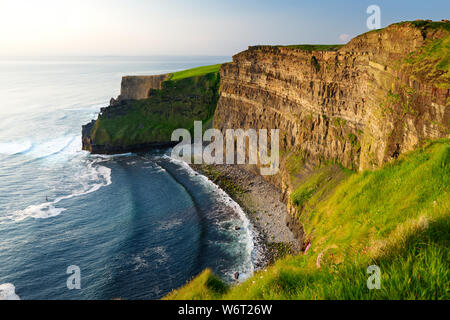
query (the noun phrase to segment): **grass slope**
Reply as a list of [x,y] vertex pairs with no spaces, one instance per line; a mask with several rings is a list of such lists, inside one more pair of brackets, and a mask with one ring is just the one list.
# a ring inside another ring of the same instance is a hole
[[[401,156],[395,161],[377,170],[348,175],[346,179],[342,179],[335,188],[319,201],[308,190],[321,188],[324,173],[313,174],[293,195],[304,209],[299,217],[311,242],[311,246],[307,253],[283,258],[268,268],[259,272],[242,284],[228,288],[222,295],[208,288],[206,275],[196,279],[166,297],[172,299],[315,299],[450,299],[449,251],[450,228],[450,139],[431,142],[413,152]],[[372,264],[381,268],[381,290],[371,290],[367,289],[367,268]]]
[[91,133],[95,143],[101,145],[127,146],[152,142],[165,142],[170,141],[172,132],[178,128],[193,129],[194,120],[206,122],[211,122],[218,100],[219,76],[218,70],[221,65],[216,65],[188,70],[173,74],[172,78],[163,82],[161,90],[152,90],[150,98],[136,101],[128,101],[121,105],[108,108],[97,120]]

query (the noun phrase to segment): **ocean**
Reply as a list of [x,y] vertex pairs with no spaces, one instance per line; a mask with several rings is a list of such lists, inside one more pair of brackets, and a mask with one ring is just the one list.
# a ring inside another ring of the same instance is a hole
[[[205,177],[196,173],[186,164],[170,158],[170,150],[157,150],[146,153],[111,156],[92,155],[81,149],[81,126],[95,118],[101,107],[106,106],[111,98],[119,94],[121,77],[125,75],[145,75],[158,74],[229,61],[228,57],[68,57],[64,58],[6,59],[0,61],[0,298],[41,299],[158,299],[178,287],[206,268],[210,268],[225,281],[232,283],[235,272],[239,272],[239,280],[243,280],[252,274],[258,254],[254,241],[254,231],[241,208],[226,194]],[[80,289],[68,289],[67,282],[71,274],[67,271],[72,265],[80,269]]]

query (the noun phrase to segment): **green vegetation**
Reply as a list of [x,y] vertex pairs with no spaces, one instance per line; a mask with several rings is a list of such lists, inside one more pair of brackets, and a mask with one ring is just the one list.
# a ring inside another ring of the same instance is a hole
[[189,289],[181,289],[176,292],[170,293],[163,299],[168,300],[175,298],[180,299],[210,300],[217,299],[227,291],[228,287],[216,276],[212,273],[210,269],[205,269],[201,274],[196,277],[191,281]]
[[450,23],[449,21],[443,22],[439,21],[423,20],[418,20],[414,21],[408,21],[397,23],[397,25],[402,25],[409,24],[417,28],[419,28],[423,30],[429,30],[429,29],[433,30],[444,29],[442,30],[450,31]]
[[333,124],[337,127],[342,127],[346,125],[347,121],[344,119],[338,118],[340,117],[335,117],[333,120]]
[[297,207],[302,208],[304,205],[317,191],[326,181],[331,175],[330,168],[324,170],[320,170],[315,173],[310,175],[307,180],[302,183],[291,195],[291,199]]
[[286,166],[290,175],[290,180],[294,183],[297,178],[297,174],[300,172],[303,167],[305,161],[303,156],[300,150],[292,151],[292,152],[286,156],[287,160]]
[[352,145],[355,150],[355,151],[359,151],[359,150],[361,147],[360,143],[357,136],[355,134],[351,133],[350,132],[347,136],[348,139]]
[[221,64],[215,64],[217,65],[204,66],[190,69],[177,72],[171,74],[168,79],[173,81],[198,76],[203,76],[210,73],[218,73],[220,68]]
[[434,25],[440,26],[446,32],[446,36],[436,39],[431,39],[427,40],[426,45],[416,51],[411,53],[401,64],[401,68],[412,73],[414,77],[433,83],[438,87],[446,89],[450,89],[450,23],[434,22],[428,22],[429,26],[428,28],[438,28]]
[[317,168],[308,174],[302,179],[293,182],[296,187],[293,193],[292,191],[291,198],[292,202],[297,206],[299,215],[305,216],[311,214],[319,203],[326,200],[335,190],[338,185],[343,181],[347,179],[350,175],[354,174],[354,172],[337,164],[330,163]]
[[[192,131],[194,120],[202,121],[207,124],[211,122],[218,100],[219,76],[218,70],[219,66],[209,66],[188,70],[184,72],[176,73],[170,79],[163,82],[161,90],[152,90],[149,98],[136,101],[127,101],[117,106],[111,107],[106,110],[100,115],[91,132],[94,142],[100,145],[125,146],[155,142],[165,142],[170,141],[172,132],[178,128],[185,128]],[[208,70],[216,70],[211,72]]]
[[[401,156],[396,160],[375,171],[367,171],[357,174],[345,174],[345,178],[335,179],[340,173],[331,167],[325,167],[314,173],[296,191],[294,197],[302,207],[299,219],[305,227],[307,239],[312,244],[307,253],[280,259],[273,265],[259,272],[242,284],[228,288],[223,294],[217,295],[217,291],[210,290],[200,281],[195,279],[184,287],[169,294],[170,299],[194,299],[208,297],[224,299],[450,299],[449,251],[450,228],[450,139],[443,139],[429,143],[413,152]],[[368,276],[367,267],[371,265],[378,265],[381,271],[381,290],[370,290],[366,287]],[[325,192],[320,192],[330,185],[337,182]]]

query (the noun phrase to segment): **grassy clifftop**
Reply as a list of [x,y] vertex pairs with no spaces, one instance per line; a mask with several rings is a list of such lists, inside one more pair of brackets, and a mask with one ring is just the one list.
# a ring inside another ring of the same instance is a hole
[[130,146],[170,141],[173,130],[180,128],[192,129],[194,120],[207,122],[212,118],[218,100],[219,72],[220,65],[214,65],[187,70],[171,74],[161,85],[161,90],[151,89],[149,98],[140,100],[133,100],[123,101],[116,105],[103,109],[90,132],[90,138],[95,145],[114,146],[119,146],[125,149]]
[[174,81],[183,79],[196,76],[203,76],[212,73],[218,73],[220,69],[221,64],[215,64],[217,65],[204,66],[176,72],[169,75],[168,80],[170,80]]
[[[169,294],[165,299],[361,299],[450,299],[449,249],[450,205],[450,139],[445,139],[429,143],[413,152],[401,156],[395,161],[377,170],[348,175],[326,193],[321,193],[327,182],[316,175],[311,175],[311,180],[302,185],[320,185],[305,195],[300,189],[293,197],[303,194],[299,203],[305,209],[300,217],[311,245],[305,254],[283,258],[268,268],[259,272],[242,284],[225,289],[217,284],[217,279],[207,270],[184,287]],[[367,268],[371,265],[377,265],[381,271],[381,290],[371,290],[367,289]]]

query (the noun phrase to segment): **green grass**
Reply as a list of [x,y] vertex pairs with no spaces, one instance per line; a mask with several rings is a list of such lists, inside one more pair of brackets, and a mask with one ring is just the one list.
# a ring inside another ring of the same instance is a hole
[[130,101],[125,104],[109,108],[104,114],[100,115],[93,128],[91,134],[95,143],[101,145],[126,146],[155,142],[166,142],[171,140],[171,134],[175,129],[184,128],[192,131],[195,120],[202,121],[206,124],[210,123],[217,104],[220,79],[218,72],[163,81],[161,90],[152,90],[150,98],[136,101]]
[[[317,192],[301,199],[303,208],[299,217],[304,226],[307,237],[311,242],[311,247],[306,255],[290,256],[279,260],[273,265],[259,272],[242,284],[228,288],[225,293],[215,297],[222,299],[450,299],[449,253],[450,227],[450,139],[444,139],[429,143],[416,151],[400,156],[397,160],[377,170],[348,175],[320,197],[316,197],[327,183],[316,183],[322,179],[320,174],[312,174],[309,184]],[[366,271],[368,266],[375,264],[381,268],[381,290],[369,290],[366,285],[368,277]],[[170,299],[191,298],[189,292],[197,292],[205,286],[195,280],[179,290],[170,295]],[[320,268],[316,267],[319,260]]]
[[410,74],[412,79],[416,79],[434,84],[437,88],[450,89],[450,22],[443,22],[420,20],[416,21],[411,21],[401,22],[393,25],[402,26],[407,26],[419,29],[422,34],[424,41],[424,45],[412,52],[405,58],[394,62],[393,67],[403,73]]
[[308,201],[325,182],[330,175],[330,170],[321,170],[313,174],[296,189],[291,195],[291,199],[296,206],[301,207]]
[[215,73],[219,72],[221,65],[222,64],[215,64],[217,65],[204,66],[190,69],[177,72],[173,73],[169,76],[168,80],[173,80],[171,81],[179,80],[196,76],[201,76],[205,75],[209,73]]

